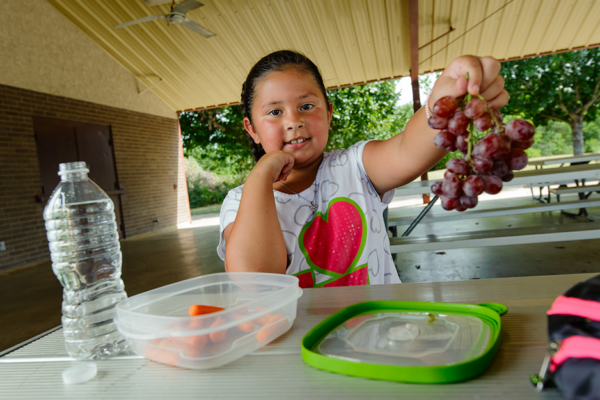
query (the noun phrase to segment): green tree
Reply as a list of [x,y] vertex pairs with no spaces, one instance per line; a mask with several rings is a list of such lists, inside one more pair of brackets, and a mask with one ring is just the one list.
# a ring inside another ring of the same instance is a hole
[[397,105],[400,94],[396,92],[396,81],[384,81],[364,85],[332,90],[328,92],[329,101],[333,103],[333,113],[330,133],[326,151],[347,148],[358,141],[372,139],[386,139],[403,130],[412,113],[411,107]]
[[505,87],[511,96],[509,104],[501,110],[506,115],[517,115],[533,121],[535,125],[546,125],[549,120],[559,121],[567,123],[571,128],[574,155],[583,154],[585,150],[584,141],[584,122],[594,121],[600,107],[600,48],[595,48],[503,63],[501,73],[505,79]]
[[238,174],[251,169],[254,163],[247,136],[243,126],[243,115],[241,105],[233,106],[195,112],[187,112],[179,114],[184,152],[187,157],[194,157],[203,169],[211,171],[218,171],[222,174]]
[[600,151],[600,115],[598,115],[595,121],[588,122],[584,122],[584,128],[583,126],[585,145],[585,152],[595,152]]

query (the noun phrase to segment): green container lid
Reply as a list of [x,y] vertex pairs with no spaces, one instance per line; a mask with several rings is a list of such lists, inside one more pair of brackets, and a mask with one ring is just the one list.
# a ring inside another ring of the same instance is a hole
[[501,327],[500,316],[507,312],[507,307],[501,304],[491,303],[475,305],[444,303],[393,301],[375,301],[356,304],[345,308],[327,318],[306,334],[302,341],[302,357],[310,366],[333,372],[375,379],[414,383],[446,383],[466,380],[483,372],[490,364],[499,348]]

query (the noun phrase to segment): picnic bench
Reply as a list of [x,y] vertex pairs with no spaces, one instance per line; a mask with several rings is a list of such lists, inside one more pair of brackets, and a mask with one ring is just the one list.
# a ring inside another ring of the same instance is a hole
[[429,235],[421,237],[398,237],[390,239],[390,250],[392,254],[421,251],[437,251],[442,250],[500,246],[525,244],[542,243],[596,239],[600,239],[600,223],[593,222],[589,223],[575,223],[560,225],[528,227],[524,228],[512,228],[487,231],[467,232],[448,235]]
[[[441,211],[436,214],[429,214],[421,220],[422,223],[443,222],[468,219],[495,217],[501,216],[534,213],[557,211],[561,211],[569,209],[600,207],[600,199],[591,199],[593,200],[575,201],[545,204],[534,204],[488,209],[479,209],[477,208],[460,213],[456,212]],[[402,217],[389,218],[388,226],[398,226],[409,225],[414,221],[415,217],[406,216]]]
[[[586,164],[591,162],[600,160],[600,153],[588,153],[581,155],[555,156],[541,157],[529,160],[528,164],[533,166],[537,169],[541,169],[545,166],[559,164],[559,167],[563,167],[566,163],[572,166],[577,165]],[[537,186],[539,190],[539,196],[536,197],[533,189],[537,185],[531,184],[529,185],[533,198],[541,202],[551,202],[551,195],[552,191],[549,185],[543,186]],[[554,184],[563,187],[570,183],[574,183],[572,179],[564,182],[555,182]],[[544,187],[548,188],[548,194],[546,198],[543,197],[543,191]],[[582,185],[585,185],[585,178],[581,180]],[[576,185],[579,185],[579,180],[575,180]]]
[[[407,238],[419,222],[438,222],[472,218],[482,218],[554,211],[580,208],[580,213],[571,215],[582,215],[593,221],[596,221],[587,215],[587,208],[600,206],[600,200],[584,198],[575,201],[515,206],[491,209],[475,209],[463,212],[448,212],[427,216],[437,198],[437,195],[420,213],[416,218],[404,217],[392,217],[387,219],[387,225],[392,233],[391,246],[391,253],[462,248],[523,244],[591,239],[600,238],[600,226],[596,224],[584,224],[578,223],[547,227],[517,228],[478,232],[469,232],[444,236],[430,235],[425,237]],[[520,171],[516,173],[513,180],[504,184],[505,187],[515,186],[538,185],[549,186],[554,183],[586,180],[598,180],[600,176],[600,164],[578,165],[560,168]],[[429,193],[434,180],[411,183],[395,190],[397,195],[411,195]],[[401,237],[397,237],[397,227],[411,224]]]
[[532,165],[537,169],[543,169],[544,166],[560,164],[561,167],[566,164],[588,163],[592,161],[600,160],[600,153],[589,153],[581,155],[555,156],[541,157],[529,160],[527,164]]

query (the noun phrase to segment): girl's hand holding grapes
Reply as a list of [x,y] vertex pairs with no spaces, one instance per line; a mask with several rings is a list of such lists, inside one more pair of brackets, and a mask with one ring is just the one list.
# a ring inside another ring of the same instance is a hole
[[[474,96],[480,95],[485,98],[490,106],[497,109],[502,107],[507,104],[509,97],[508,93],[504,88],[504,78],[499,74],[500,68],[500,64],[495,58],[488,57],[461,56],[451,62],[438,79],[435,84],[429,99],[430,110],[437,100],[445,96],[449,96],[457,98],[469,93]],[[469,79],[465,79],[468,75]]]
[[[446,155],[447,151],[434,146],[434,139],[440,130],[432,128],[428,122],[425,110],[421,109],[411,118],[404,131],[385,141],[373,141],[368,143],[363,154],[363,160],[366,172],[380,195],[391,189],[402,186],[412,181],[431,168],[442,158]],[[469,93],[474,96],[481,95],[487,99],[491,106],[498,108],[504,106],[508,100],[508,94],[504,89],[504,79],[498,74],[500,70],[500,62],[490,57],[463,56],[452,61],[437,80],[429,98],[429,105],[430,109],[441,97],[449,96],[457,98]]]
[[[441,197],[441,204],[444,209],[462,211],[476,206],[480,193],[497,194],[502,188],[502,182],[510,182],[514,176],[513,171],[523,169],[527,163],[527,154],[523,151],[533,144],[534,127],[526,121],[517,119],[505,125],[502,116],[497,107],[505,106],[509,96],[503,88],[503,78],[498,75],[499,63],[495,60],[488,58],[480,59],[483,69],[477,68],[477,60],[472,58],[461,58],[454,61],[440,78],[445,77],[440,87],[448,92],[433,103],[432,114],[427,120],[431,128],[440,130],[433,141],[437,147],[449,151],[461,150],[463,157],[452,159],[446,163],[446,171],[443,181],[435,182],[431,188],[434,194]],[[442,90],[438,90],[433,97],[437,98]],[[471,75],[470,71],[475,71],[475,75]]]

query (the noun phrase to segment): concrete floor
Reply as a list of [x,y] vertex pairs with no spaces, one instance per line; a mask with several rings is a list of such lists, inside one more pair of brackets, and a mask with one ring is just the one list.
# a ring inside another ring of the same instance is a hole
[[[401,278],[405,282],[442,281],[577,273],[584,272],[600,272],[600,240],[472,249],[459,249],[436,252],[403,253],[398,256],[397,265]],[[154,235],[150,237],[124,240],[121,244],[124,259],[123,268],[123,278],[127,291],[130,296],[158,287],[200,275],[224,271],[223,264],[215,250],[218,243],[218,216],[208,215],[195,220],[191,227]],[[62,293],[62,288],[51,270],[51,265],[49,261],[29,267],[0,272],[0,352],[60,324]],[[478,230],[547,224],[586,223],[579,219],[572,219],[557,212],[506,217],[418,225],[411,235],[416,236]],[[478,208],[496,207],[502,204],[531,203],[531,197],[525,191],[512,193],[521,197],[481,202]],[[421,206],[405,206],[391,209],[390,215],[417,215]],[[600,220],[600,209],[590,209],[590,213]],[[419,197],[400,204],[419,204]],[[444,211],[435,206],[432,213]]]

